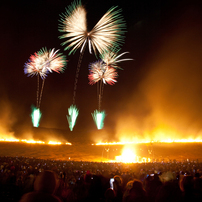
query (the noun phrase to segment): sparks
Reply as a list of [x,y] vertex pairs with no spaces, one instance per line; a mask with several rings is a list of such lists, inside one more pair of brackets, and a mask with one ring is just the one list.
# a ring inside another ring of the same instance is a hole
[[104,124],[105,112],[103,111],[101,112],[97,110],[95,110],[93,114],[92,112],[92,116],[96,125],[98,129],[99,130],[103,128]]
[[[89,47],[89,52],[92,53],[92,48],[96,56],[97,51],[100,54],[107,50],[113,49],[113,47],[119,47],[123,42],[123,36],[125,32],[125,27],[126,29],[125,23],[121,14],[121,9],[117,10],[117,6],[110,9],[105,14],[98,22],[90,32],[88,32],[87,27],[86,11],[80,0],[76,0],[66,8],[66,12],[61,14],[59,22],[60,22],[59,27],[59,31],[63,34],[58,38],[66,40],[60,45],[65,46],[65,50],[69,50],[69,55],[76,52],[76,50],[80,48],[80,54],[77,66],[76,74],[75,78],[73,100],[73,106],[75,105],[75,101],[78,79],[81,63],[87,43]],[[70,130],[72,131],[75,124],[76,119],[78,115],[77,110],[74,115],[70,106],[69,111],[69,115],[67,117],[69,124]],[[115,81],[109,81],[109,83],[113,83]],[[102,81],[105,82],[106,78]],[[101,98],[98,99],[101,100]]]
[[[28,75],[28,76],[32,76],[37,75],[37,95],[36,108],[34,107],[31,114],[33,125],[34,127],[38,127],[41,116],[40,107],[43,90],[45,81],[45,79],[48,73],[53,71],[58,73],[63,72],[66,65],[66,57],[64,56],[60,53],[57,52],[60,50],[50,49],[48,52],[46,48],[42,48],[42,49],[33,55],[31,55],[27,63],[25,63],[24,69],[24,73]],[[40,80],[39,82],[39,77],[41,77],[43,81],[42,82],[41,91],[39,86]]]
[[48,52],[46,48],[42,48],[41,50],[31,55],[27,63],[25,63],[24,69],[24,73],[28,75],[29,76],[33,76],[38,74],[40,75],[42,79],[46,78],[47,74],[50,72],[54,71],[58,73],[63,72],[65,68],[66,64],[66,56],[62,55],[62,53],[58,53],[59,50],[51,49]]
[[71,105],[69,109],[68,110],[68,114],[70,115],[67,115],[67,119],[69,124],[70,131],[71,130],[72,132],[75,125],[77,117],[79,113],[79,111],[75,105]]
[[66,7],[66,12],[60,15],[61,19],[60,18],[59,31],[65,33],[58,38],[67,40],[60,45],[67,45],[64,50],[71,49],[69,55],[74,52],[79,48],[81,48],[81,52],[83,51],[86,44],[89,44],[89,50],[91,54],[91,46],[96,54],[97,50],[101,54],[103,51],[111,49],[115,46],[120,46],[123,42],[123,35],[125,32],[125,22],[121,14],[121,9],[116,10],[117,6],[110,8],[106,13],[98,22],[90,32],[88,32],[87,28],[86,11],[84,7],[82,6],[81,1],[74,1],[67,9]]
[[107,65],[105,66],[109,66],[117,69],[117,68],[121,69],[118,64],[121,62],[131,60],[132,60],[134,59],[126,58],[121,59],[122,56],[128,53],[129,52],[124,52],[118,55],[119,50],[115,50],[115,49],[111,51],[107,51],[103,52],[104,53],[100,55],[100,57],[104,62]]
[[118,78],[118,74],[114,68],[112,67],[107,66],[103,61],[100,60],[96,62],[90,64],[89,69],[89,73],[88,77],[89,81],[89,84],[94,84],[99,81],[102,80],[104,84],[108,84],[107,83],[111,85],[116,84],[114,83],[118,81],[115,80],[117,76]]
[[40,118],[41,120],[41,115],[42,115],[39,108],[37,108],[33,107],[31,115],[32,121],[34,127],[38,127],[39,126]]

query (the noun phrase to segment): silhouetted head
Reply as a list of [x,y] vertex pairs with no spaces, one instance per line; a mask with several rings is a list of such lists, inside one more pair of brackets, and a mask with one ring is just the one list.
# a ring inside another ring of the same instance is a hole
[[53,194],[57,187],[58,183],[57,177],[55,173],[52,171],[43,171],[45,172],[41,172],[37,177],[34,183],[34,190],[37,191],[46,193]]

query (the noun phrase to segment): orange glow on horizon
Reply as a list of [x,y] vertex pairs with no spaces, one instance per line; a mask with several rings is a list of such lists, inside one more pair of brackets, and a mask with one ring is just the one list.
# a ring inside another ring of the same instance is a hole
[[68,145],[72,145],[72,144],[68,142],[64,143],[57,141],[53,141],[51,140],[47,142],[42,141],[38,140],[28,139],[20,139],[9,137],[11,138],[0,138],[0,142],[17,142],[31,144],[41,144],[56,145],[64,145],[62,144]]
[[54,141],[49,141],[48,144],[53,145],[61,145],[63,143]]
[[177,140],[172,139],[168,139],[156,141],[130,141],[114,142],[99,142],[91,145],[95,145],[97,146],[102,145],[100,146],[105,145],[123,145],[138,144],[156,143],[202,143],[202,139],[193,139],[189,138],[191,139],[175,139]]

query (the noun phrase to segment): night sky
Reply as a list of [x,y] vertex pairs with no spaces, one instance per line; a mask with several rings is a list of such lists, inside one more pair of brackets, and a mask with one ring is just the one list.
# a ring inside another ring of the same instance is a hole
[[27,77],[24,73],[24,65],[32,54],[38,51],[43,47],[59,49],[63,54],[67,55],[68,63],[65,72],[60,74],[55,73],[49,74],[45,82],[41,105],[42,118],[40,124],[40,129],[56,129],[66,131],[66,140],[71,136],[89,138],[94,141],[103,140],[103,141],[118,140],[123,136],[132,138],[137,137],[141,139],[147,137],[154,138],[162,132],[162,136],[173,137],[177,134],[180,138],[195,137],[202,137],[202,16],[202,10],[199,4],[195,2],[181,1],[111,0],[100,1],[90,0],[81,1],[87,10],[87,19],[89,30],[93,27],[109,8],[116,5],[123,10],[122,14],[126,22],[127,30],[125,37],[125,42],[121,48],[121,52],[129,51],[124,57],[135,59],[121,63],[122,70],[118,70],[118,82],[112,86],[105,84],[101,109],[106,111],[104,130],[98,131],[90,114],[98,107],[97,98],[97,85],[88,85],[88,65],[98,59],[86,49],[84,55],[79,76],[76,98],[76,104],[80,111],[74,131],[70,132],[66,116],[68,111],[68,107],[72,104],[74,83],[76,68],[79,56],[79,49],[74,55],[68,56],[68,52],[60,45],[63,41],[57,37],[61,35],[58,29],[59,14],[64,13],[66,8],[73,1],[63,0],[51,0],[17,1],[12,0],[0,4],[0,23],[1,33],[0,42],[1,46],[0,73],[0,134],[11,134],[20,137],[33,130],[30,116],[31,110],[31,105],[36,105],[37,76]]

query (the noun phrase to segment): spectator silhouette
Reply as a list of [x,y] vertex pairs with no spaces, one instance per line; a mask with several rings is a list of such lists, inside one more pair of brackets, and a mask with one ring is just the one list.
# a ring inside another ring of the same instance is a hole
[[115,193],[113,189],[109,188],[108,188],[105,193],[105,202],[114,202],[115,200]]
[[183,202],[194,201],[196,202],[201,201],[199,196],[199,198],[198,198],[195,192],[194,181],[193,176],[187,175],[189,176],[183,176],[181,180],[180,181],[180,189],[182,190],[183,194]]
[[196,198],[200,201],[202,201],[202,177],[201,179],[199,173],[197,173],[194,178],[194,191]]
[[115,201],[118,202],[122,202],[123,194],[123,184],[121,176],[117,175],[114,176],[113,189],[115,193]]
[[133,180],[132,180],[128,181],[128,183],[126,185],[125,190],[123,196],[123,202],[125,202],[127,197],[128,196],[129,196],[131,188],[133,187]]
[[51,171],[44,171],[37,176],[35,181],[34,184],[34,190],[35,191],[24,194],[21,199],[20,202],[46,202],[44,201],[53,202],[61,202],[61,201],[57,196],[53,195],[57,188],[57,182],[58,184],[57,178],[55,173]]
[[153,177],[149,176],[149,177],[145,179],[145,189],[150,202],[154,202],[157,194],[158,192],[158,191],[162,185],[162,183],[159,178],[158,174],[154,174],[154,176]]
[[182,194],[180,189],[177,183],[176,183],[172,181],[167,181],[169,182],[165,182],[160,188],[155,199],[155,202],[181,202],[182,200]]
[[129,194],[124,200],[126,202],[148,202],[147,195],[146,196],[146,191],[144,190],[142,182],[139,180],[135,179],[133,182],[132,188],[130,189]]

